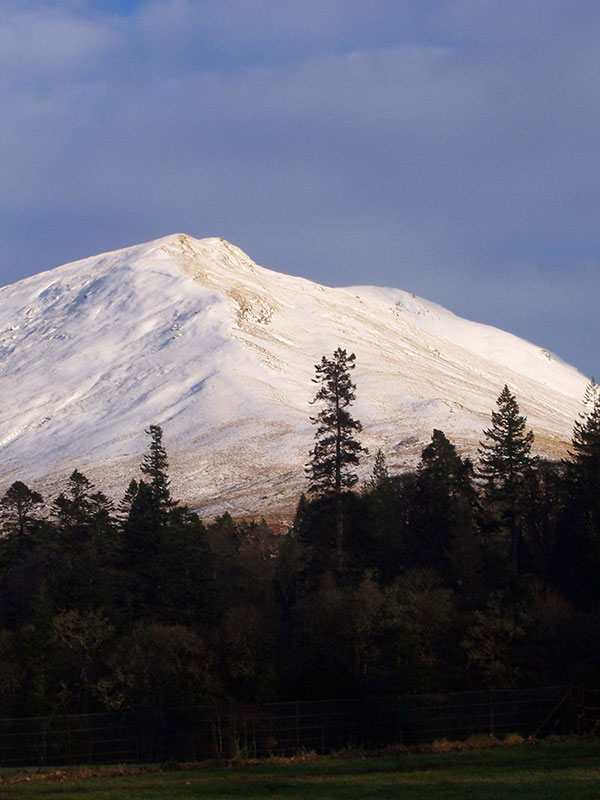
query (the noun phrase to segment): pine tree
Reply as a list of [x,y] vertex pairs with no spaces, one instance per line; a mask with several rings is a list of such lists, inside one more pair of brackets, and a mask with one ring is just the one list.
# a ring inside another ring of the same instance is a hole
[[569,461],[564,464],[565,490],[565,509],[561,520],[559,544],[554,567],[559,583],[568,596],[584,607],[597,603],[600,596],[597,573],[600,556],[600,388],[593,380],[586,389],[583,401],[584,409],[574,425]]
[[390,479],[385,457],[381,449],[379,449],[376,456],[371,476],[366,485],[367,491],[376,492],[385,492],[390,486]]
[[139,485],[135,479],[131,479],[127,489],[118,507],[119,514],[126,520],[130,514],[133,503],[138,493]]
[[306,467],[309,478],[309,491],[324,497],[333,497],[335,504],[336,528],[336,557],[338,569],[342,570],[344,529],[342,491],[357,484],[358,476],[352,469],[359,464],[360,452],[367,452],[354,436],[362,430],[361,423],[353,418],[349,409],[355,398],[355,385],[351,380],[350,373],[355,367],[355,354],[348,355],[345,349],[338,348],[330,359],[323,356],[320,364],[315,365],[316,376],[312,381],[320,385],[313,402],[322,402],[324,406],[311,421],[317,426],[314,447],[310,452],[310,460]]
[[91,481],[76,468],[69,477],[67,493],[61,492],[54,502],[52,511],[56,514],[60,528],[73,532],[79,527],[84,527],[88,524],[91,513],[90,493],[94,489]]
[[144,455],[141,467],[142,473],[147,476],[153,499],[158,509],[165,511],[173,507],[169,486],[170,482],[168,475],[168,463],[167,454],[162,442],[162,428],[157,425],[150,425],[146,432],[151,438],[148,452]]
[[596,491],[600,485],[600,388],[593,379],[586,389],[583,401],[585,409],[580,415],[574,426],[572,442],[572,447],[570,454],[576,473],[589,484],[592,491]]
[[492,412],[492,426],[484,431],[486,440],[480,443],[479,451],[480,463],[478,474],[485,482],[484,489],[486,499],[498,508],[502,524],[508,529],[510,540],[510,556],[518,571],[519,564],[520,519],[522,511],[523,485],[524,477],[535,463],[531,451],[534,436],[532,430],[526,431],[526,417],[521,414],[516,398],[505,385],[497,400],[497,411]]
[[102,606],[112,591],[111,579],[112,575],[108,566],[112,561],[118,542],[116,525],[113,516],[113,503],[101,492],[96,491],[90,480],[76,468],[69,477],[67,489],[54,500],[52,511],[56,518],[54,547],[60,549],[60,561],[53,573],[53,584],[63,597],[65,609],[70,608],[89,609]]
[[356,484],[358,478],[352,468],[358,465],[360,453],[367,452],[353,436],[362,430],[361,423],[353,418],[348,410],[355,398],[355,386],[350,379],[350,373],[355,367],[355,355],[338,348],[330,359],[323,356],[320,364],[315,365],[316,376],[312,381],[321,385],[312,402],[324,402],[324,407],[311,421],[317,425],[315,446],[310,452],[310,459],[307,469],[309,477],[309,491],[319,494],[333,493],[339,496],[344,488],[350,488]]
[[161,550],[166,546],[170,516],[177,504],[172,500],[169,485],[167,453],[162,442],[162,427],[152,424],[145,432],[150,438],[150,445],[143,458],[140,468],[145,478],[139,482],[131,481],[120,507],[121,513],[126,514],[123,524],[122,555],[122,567],[127,570],[128,581],[125,587],[124,603],[132,614],[147,615],[159,604],[162,591],[161,578],[162,573]]
[[27,485],[20,481],[16,481],[9,488],[0,501],[0,505],[5,520],[4,525],[5,532],[18,534],[20,545],[23,546],[24,540],[34,516],[34,509],[44,503],[43,497],[37,492],[30,489]]
[[442,431],[434,429],[431,442],[424,448],[417,471],[415,507],[415,524],[418,534],[417,559],[424,566],[434,566],[443,571],[448,571],[452,548],[457,544],[457,538],[468,536],[472,531],[472,518],[476,497],[473,485],[473,467],[470,460],[461,458],[455,448]]

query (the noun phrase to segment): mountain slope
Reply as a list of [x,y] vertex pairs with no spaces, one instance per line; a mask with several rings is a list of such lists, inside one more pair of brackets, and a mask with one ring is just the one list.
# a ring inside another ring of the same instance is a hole
[[364,423],[363,441],[373,453],[382,446],[392,469],[414,464],[433,427],[442,428],[463,452],[474,452],[504,382],[512,389],[536,434],[536,451],[553,457],[564,453],[587,381],[583,375],[543,349],[497,329],[460,319],[449,311],[400,290],[370,287],[330,288],[261,268],[240,250],[222,239],[197,239],[177,234],[148,243],[74,262],[0,289],[0,365],[5,402],[0,413],[0,476],[4,487],[17,478],[52,493],[76,466],[117,498],[134,475],[147,442],[143,431],[151,422],[163,425],[175,495],[200,506],[206,514],[229,509],[233,515],[271,513],[291,508],[304,485],[303,467],[314,436],[310,422],[314,364],[339,346],[357,354],[355,415]]

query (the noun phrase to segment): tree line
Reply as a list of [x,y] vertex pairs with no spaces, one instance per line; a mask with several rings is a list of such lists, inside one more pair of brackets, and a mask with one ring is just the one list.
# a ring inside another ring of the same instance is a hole
[[2,532],[0,539],[0,717],[226,702],[251,702],[469,689],[487,686],[502,688],[580,681],[595,685],[600,656],[597,632],[600,621],[600,392],[594,382],[587,390],[583,415],[575,422],[569,458],[556,463],[533,456],[533,436],[510,388],[503,387],[479,448],[477,464],[462,456],[443,432],[435,429],[415,470],[394,475],[389,472],[383,452],[377,452],[369,481],[359,487],[356,469],[365,451],[360,442],[361,423],[352,416],[354,355],[340,348],[315,366],[315,437],[306,468],[309,491],[301,497],[288,533],[276,536],[265,521],[234,521],[228,513],[208,522],[172,497],[162,428],[151,424],[139,479],[132,480],[117,506],[75,469],[62,492],[46,504],[39,493],[17,480],[1,498]]

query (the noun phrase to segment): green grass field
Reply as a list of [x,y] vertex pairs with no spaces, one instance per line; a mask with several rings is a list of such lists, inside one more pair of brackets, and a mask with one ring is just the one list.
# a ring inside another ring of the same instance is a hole
[[600,796],[600,741],[582,741],[531,745],[435,754],[410,754],[393,757],[340,759],[324,759],[305,762],[277,763],[168,772],[152,771],[114,776],[104,775],[82,779],[44,780],[32,775],[31,780],[5,784],[0,787],[0,794],[8,799],[72,800],[176,800],[196,797],[202,800],[253,800],[266,797],[305,798],[312,800],[358,800],[362,798],[468,799],[513,800],[532,797],[541,800],[598,800]]

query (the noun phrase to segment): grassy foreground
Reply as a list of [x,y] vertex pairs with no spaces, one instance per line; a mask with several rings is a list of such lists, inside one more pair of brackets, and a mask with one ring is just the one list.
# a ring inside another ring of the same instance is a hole
[[272,796],[284,798],[309,798],[313,800],[358,800],[364,798],[401,798],[459,800],[510,800],[517,798],[598,800],[600,796],[600,741],[579,741],[534,745],[522,744],[514,747],[432,754],[409,754],[392,757],[332,759],[285,763],[268,763],[212,769],[198,768],[172,772],[146,771],[78,778],[60,772],[46,777],[30,775],[30,779],[3,783],[0,794],[8,799],[72,800],[178,800],[182,798],[197,798],[201,800],[253,800]]

